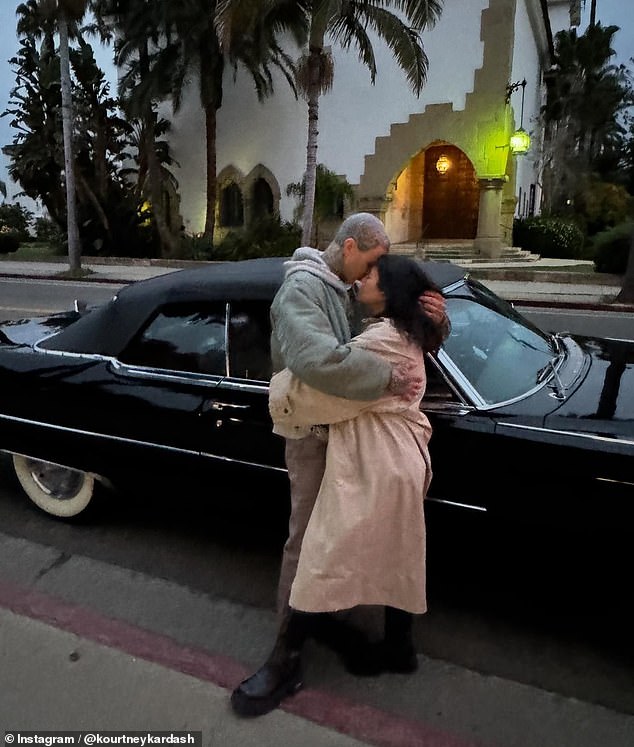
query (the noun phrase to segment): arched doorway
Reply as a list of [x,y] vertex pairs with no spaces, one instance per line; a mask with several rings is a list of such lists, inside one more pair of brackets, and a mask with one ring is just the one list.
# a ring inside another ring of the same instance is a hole
[[424,239],[474,239],[477,231],[480,189],[473,165],[463,151],[453,145],[432,145],[424,151],[422,210],[422,235]]
[[256,221],[274,215],[274,197],[270,186],[264,178],[260,177],[254,182],[252,187],[251,206],[252,213],[251,220]]

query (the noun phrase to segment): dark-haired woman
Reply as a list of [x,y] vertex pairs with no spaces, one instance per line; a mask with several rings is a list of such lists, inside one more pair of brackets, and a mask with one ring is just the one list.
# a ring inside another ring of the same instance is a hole
[[[350,400],[326,395],[304,384],[286,369],[272,378],[269,403],[276,432],[287,437],[304,437],[307,428],[320,424],[329,425],[326,468],[317,500],[303,540],[298,567],[291,591],[290,605],[294,610],[306,612],[331,612],[363,605],[380,605],[386,608],[385,638],[381,651],[383,670],[406,672],[416,670],[417,662],[411,635],[412,615],[426,612],[425,529],[423,502],[432,475],[428,447],[431,431],[429,421],[419,408],[424,389],[410,400],[388,395],[371,402]],[[364,331],[349,343],[384,356],[392,364],[411,363],[425,381],[424,353],[439,348],[445,331],[433,323],[420,307],[419,298],[426,290],[437,290],[416,261],[401,256],[385,255],[361,282],[357,296],[373,318]]]

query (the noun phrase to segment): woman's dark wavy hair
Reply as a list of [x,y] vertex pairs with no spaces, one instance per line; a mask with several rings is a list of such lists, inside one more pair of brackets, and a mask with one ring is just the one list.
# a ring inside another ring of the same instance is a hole
[[435,352],[443,342],[442,328],[433,321],[424,311],[419,302],[419,298],[425,291],[432,290],[440,292],[439,288],[430,280],[418,261],[404,256],[386,254],[381,256],[377,263],[379,287],[386,297],[386,306],[382,316],[389,317],[399,331],[422,348],[424,352]]

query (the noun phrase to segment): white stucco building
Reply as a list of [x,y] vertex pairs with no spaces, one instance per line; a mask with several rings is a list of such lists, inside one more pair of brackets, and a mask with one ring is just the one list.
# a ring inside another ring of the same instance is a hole
[[[544,93],[543,74],[551,66],[552,38],[555,31],[578,24],[580,0],[446,0],[440,22],[422,36],[430,62],[427,83],[420,96],[414,96],[386,47],[378,40],[375,46],[378,72],[375,85],[371,85],[368,72],[354,53],[334,47],[335,75],[333,90],[320,99],[318,162],[346,178],[355,190],[355,208],[375,213],[384,220],[394,243],[460,239],[473,241],[476,251],[494,258],[511,242],[512,217],[540,212],[539,156],[541,135],[537,120]],[[222,200],[238,198],[242,207],[240,219],[245,223],[264,210],[278,212],[284,220],[292,219],[295,200],[286,195],[287,184],[301,181],[305,167],[308,111],[304,101],[295,99],[286,82],[280,77],[273,97],[258,103],[250,78],[242,72],[234,85],[232,73],[228,73],[217,128],[218,209],[216,226],[220,235],[235,218],[228,217]],[[179,168],[182,222],[189,233],[203,230],[205,199],[204,121],[193,89],[184,108],[175,119],[170,140]],[[532,146],[526,155],[512,155],[509,136],[521,125],[531,134]]]

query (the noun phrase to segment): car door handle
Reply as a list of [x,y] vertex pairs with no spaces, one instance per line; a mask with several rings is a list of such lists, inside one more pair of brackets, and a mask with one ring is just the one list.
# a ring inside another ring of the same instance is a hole
[[244,410],[249,409],[249,405],[242,405],[231,403],[227,403],[215,401],[208,402],[204,404],[203,408],[203,412],[207,412],[211,411],[216,412],[221,412],[225,410]]

